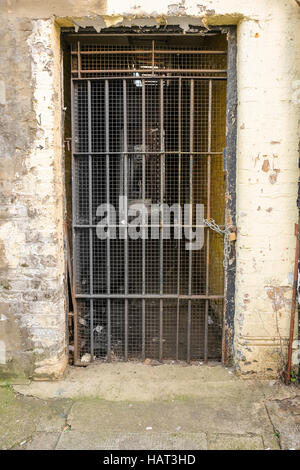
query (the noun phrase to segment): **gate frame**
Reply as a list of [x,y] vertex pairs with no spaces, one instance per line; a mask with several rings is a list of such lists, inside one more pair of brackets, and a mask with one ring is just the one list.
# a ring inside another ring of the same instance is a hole
[[[234,233],[236,230],[236,186],[237,122],[237,29],[235,25],[227,25],[223,26],[212,26],[208,28],[199,28],[200,36],[208,36],[215,33],[226,34],[228,46],[227,53],[227,75],[226,98],[226,147],[224,148],[223,161],[225,176],[225,226],[230,228]],[[234,241],[232,242],[225,238],[224,249],[224,297],[223,320],[222,345],[222,365],[232,365],[233,359],[235,304],[236,251]],[[79,37],[87,34],[96,36],[101,34],[87,28],[76,33],[73,27],[67,28],[62,27],[61,30],[61,45],[64,40],[64,38],[71,34]],[[77,349],[76,345],[77,339],[76,305],[73,305],[74,309],[74,334],[75,350]],[[124,28],[120,27],[118,33],[114,27],[112,35],[128,35],[128,28]],[[74,365],[80,366],[87,365],[80,362],[74,353]],[[149,31],[145,32],[138,28],[138,35],[149,34]],[[66,233],[65,235],[65,247],[67,244]],[[158,35],[153,30],[153,36]],[[190,35],[197,36],[197,32]],[[184,32],[175,35],[181,36]],[[68,291],[66,295],[68,299]]]
[[[237,91],[237,26],[229,26],[224,29],[227,33],[228,48],[227,55],[227,85],[226,108],[226,146],[224,154],[224,169],[226,173],[225,202],[225,225],[233,227],[236,231],[236,168],[237,160],[236,156],[237,152],[237,108],[238,104]],[[223,337],[222,338],[222,363],[229,366],[233,361],[234,324],[235,312],[235,287],[236,265],[236,256],[235,243],[228,240],[224,250],[225,254],[228,248],[228,256],[224,257],[225,262],[224,291]]]

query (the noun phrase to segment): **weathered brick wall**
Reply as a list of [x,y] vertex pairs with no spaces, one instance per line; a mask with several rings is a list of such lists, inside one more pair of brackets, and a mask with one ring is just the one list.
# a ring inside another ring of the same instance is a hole
[[1,196],[0,257],[0,373],[48,376],[55,377],[63,371],[66,363],[66,320],[64,282],[65,264],[63,246],[63,195],[61,103],[61,55],[58,26],[93,26],[97,29],[114,24],[180,24],[184,29],[189,24],[238,24],[238,123],[237,172],[237,274],[236,278],[235,363],[243,375],[257,372],[274,376],[282,365],[288,331],[292,288],[287,278],[293,270],[295,244],[294,224],[297,220],[297,192],[300,107],[296,80],[300,80],[300,9],[294,0],[229,0],[175,1],[157,0],[149,1],[111,0],[107,2],[75,0],[42,2],[35,0],[1,1],[0,18],[0,174]]
[[2,373],[29,374],[42,372],[44,366],[50,366],[46,372],[51,374],[53,365],[58,370],[65,362],[65,309],[63,240],[62,233],[63,207],[61,127],[61,116],[59,68],[59,37],[52,20],[32,21],[28,19],[2,17],[1,29],[3,33],[1,53],[1,81],[3,90],[1,120],[1,226],[0,230],[1,248],[1,318],[0,327],[3,353],[1,369]]

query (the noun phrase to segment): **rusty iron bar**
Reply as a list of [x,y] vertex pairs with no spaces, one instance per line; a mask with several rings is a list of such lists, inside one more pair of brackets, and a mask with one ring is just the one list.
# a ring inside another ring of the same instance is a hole
[[[146,174],[145,163],[146,141],[146,107],[145,86],[145,82],[146,81],[142,80],[142,153],[143,151],[142,158],[142,199],[145,200],[146,196],[145,197]],[[146,329],[145,323],[146,313],[146,304],[145,299],[142,299],[142,360],[145,360],[145,353],[146,347],[145,343]],[[142,243],[142,292],[145,296],[146,288],[146,252],[145,239],[143,236]],[[144,226],[142,229],[145,230]]]
[[[207,219],[209,222],[211,215],[211,202],[210,204],[211,196],[211,156],[210,156],[212,141],[212,82],[210,79],[209,83],[208,104],[208,149],[207,172]],[[210,252],[210,232],[208,228],[206,230],[206,295],[209,296],[209,286]],[[208,322],[209,300],[205,300],[205,321],[204,344],[204,362],[207,363],[208,359]]]
[[[74,254],[75,250],[74,248],[75,240],[74,229],[72,235],[72,254],[71,252],[69,240],[68,235],[68,228],[69,227],[65,226],[65,234],[66,246],[68,255],[67,258],[69,266],[69,275],[71,292],[71,296],[73,305],[74,315],[73,319],[74,323],[74,364],[80,361],[79,347],[78,324],[78,312],[76,298],[76,290],[74,270],[74,262],[75,258]],[[72,156],[72,166],[71,170],[72,176],[72,181],[75,181],[75,169],[74,154],[75,148],[74,139],[73,137],[71,142]],[[71,128],[72,136],[76,135],[75,134],[75,116],[74,106],[71,107]],[[75,198],[75,194],[72,190],[72,214],[74,214],[76,205]],[[74,102],[74,84],[71,80],[71,98],[73,104]]]
[[[180,77],[178,85],[178,206],[179,210],[178,217],[178,223],[180,227],[182,226],[181,213],[180,207],[181,207],[181,163],[182,138],[181,134],[182,130],[182,122],[181,124],[182,116],[181,111],[182,105],[182,81]],[[176,361],[180,360],[179,359],[179,334],[180,312],[180,302],[179,297],[177,301],[176,318]],[[180,257],[181,244],[180,237],[177,241],[178,245],[177,250],[177,291],[178,297],[180,294],[180,275],[181,255]]]
[[[165,150],[164,155],[179,155],[177,154],[184,155],[192,155],[190,154],[197,155],[223,155],[223,152],[191,152],[187,152],[181,151],[183,152],[175,151],[166,151]],[[107,154],[112,155],[128,155],[132,154],[133,155],[137,153],[128,151],[127,152],[121,151],[119,152],[89,152],[89,154],[97,156],[106,156]],[[162,155],[162,152],[158,151],[151,151],[151,155]],[[87,152],[74,152],[74,155],[83,155],[83,156],[87,155]],[[147,154],[150,152],[146,152],[140,151],[139,154]]]
[[[190,208],[190,215],[189,222],[192,226],[193,222],[193,168],[194,158],[193,154],[194,148],[194,80],[192,79],[190,83],[190,128],[189,130],[190,134],[189,151],[190,149],[189,168],[189,178],[190,192],[189,196]],[[191,348],[191,321],[192,309],[191,300],[188,300],[187,332],[187,362],[190,362]],[[188,294],[192,296],[192,251],[190,248],[189,253],[188,282]],[[190,235],[192,230],[190,227]],[[193,238],[190,236],[190,240]]]
[[293,285],[292,303],[291,312],[290,327],[288,349],[288,357],[286,369],[285,374],[285,385],[289,385],[291,381],[292,354],[293,342],[294,338],[295,316],[297,297],[298,270],[299,254],[299,225],[295,224],[296,247],[295,252],[294,272]]
[[151,50],[152,56],[151,56],[152,58],[152,76],[154,76],[155,62],[155,42],[156,41],[152,40],[152,52]]
[[[193,224],[194,225],[188,224],[183,224],[182,223],[181,228],[206,228],[208,224],[201,224],[197,225]],[[75,228],[88,228],[92,227],[93,228],[97,228],[97,224],[88,225],[90,224],[82,224],[76,225],[78,224],[73,224],[74,229]],[[161,227],[161,225],[157,224],[146,225],[140,224],[139,223],[139,227],[142,228]],[[124,225],[112,224],[108,224],[107,227],[112,228],[122,228],[123,226]],[[164,224],[164,228],[169,228],[174,227],[174,225],[168,224]],[[218,227],[222,229],[226,226],[222,225],[218,225]]]
[[65,220],[64,225],[64,232],[65,246],[67,262],[67,271],[69,280],[71,297],[72,302],[73,306],[73,323],[74,345],[74,351],[73,360],[74,364],[78,362],[78,316],[76,299],[73,274],[71,254],[67,222]]
[[[80,72],[82,74],[97,74],[118,73],[145,73],[143,74],[149,73],[150,69],[139,69],[133,68],[127,69],[92,69],[91,70],[85,69],[81,69]],[[176,69],[172,69],[162,68],[164,69],[155,68],[155,73],[179,73],[182,75],[185,73],[223,73],[227,73],[227,69],[179,69],[181,68]],[[79,73],[79,70],[72,70],[71,74],[72,73]],[[150,73],[149,78],[150,79],[152,75]],[[118,78],[123,78],[122,76]],[[136,81],[136,76],[135,79]]]
[[[172,37],[182,38],[183,36],[182,32],[174,33],[169,32],[165,33],[160,33],[155,31],[155,33],[143,32],[132,32],[131,31],[129,35],[128,32],[118,33],[101,33],[101,37],[128,37],[132,38],[141,37],[145,37],[150,38],[155,37],[159,37],[163,38]],[[78,37],[82,38],[93,37],[95,40],[95,33],[71,33],[67,35],[70,37],[74,37],[78,40]],[[203,37],[203,32],[192,32],[185,35],[191,38],[198,38]]]
[[[128,143],[127,120],[127,84],[126,80],[123,80],[123,116],[124,126],[123,124],[124,132],[124,174],[127,175],[128,163],[128,153],[127,155],[128,147]],[[126,206],[125,211],[125,224],[124,231],[125,229],[124,248],[124,273],[125,295],[129,294],[128,293],[128,238],[127,225],[128,221],[127,219],[128,215]],[[124,314],[125,320],[125,361],[129,360],[128,359],[128,300],[126,297],[125,302],[125,310]],[[124,178],[124,195],[127,199],[128,191],[128,185],[127,178]]]
[[[105,82],[105,148],[107,153],[106,158],[106,201],[109,205],[110,199],[110,160],[109,151],[110,147],[109,140],[109,83],[107,79]],[[110,362],[111,360],[111,299],[107,297],[107,361]],[[110,294],[111,267],[110,264],[110,241],[109,236],[106,241],[107,247],[107,293]],[[108,223],[110,219],[110,215],[108,210]]]
[[[88,168],[89,190],[89,222],[90,226],[91,226],[93,221],[92,210],[92,157],[90,153],[92,150],[92,135],[91,112],[91,83],[92,82],[88,81],[88,149],[89,153],[88,160]],[[91,297],[93,294],[93,231],[92,227],[89,227],[89,257],[90,279],[90,291]],[[91,361],[95,360],[94,359],[94,307],[94,303],[92,297],[90,300],[90,329],[91,357]]]
[[113,293],[109,294],[93,294],[93,297],[89,294],[76,294],[76,298],[82,299],[86,298],[88,299],[92,297],[96,299],[113,299],[111,298],[120,299],[126,299],[124,298],[133,299],[170,299],[191,300],[220,299],[224,299],[224,295],[212,295],[206,296],[205,294],[201,295],[201,294],[197,295],[195,294],[187,295],[183,294],[179,295],[175,294],[127,294],[128,295],[122,294]]
[[[165,148],[164,129],[164,81],[160,81],[160,149],[161,153],[160,164],[160,201],[162,205],[164,202],[165,178],[165,156],[164,152]],[[160,217],[161,228],[160,229],[160,294],[163,295],[164,283],[164,275],[163,268],[164,264],[163,255],[164,250],[163,247],[163,236],[164,232],[163,223],[163,217]],[[159,361],[162,362],[163,356],[163,308],[164,306],[162,297],[160,300],[160,304],[159,327]]]
[[[190,76],[180,74],[182,75],[155,75],[155,80],[161,80],[170,79],[177,80],[181,77],[185,79],[204,80],[227,81],[227,76],[200,76],[194,75]],[[114,75],[110,76],[85,77],[71,77],[71,81],[77,82],[89,80],[101,81],[110,80],[108,81],[117,80],[137,80],[137,77],[133,76],[123,76],[125,75],[117,76]],[[144,75],[140,78],[145,78],[145,80],[153,80],[153,76],[144,70],[143,69]],[[128,73],[132,72],[136,72],[136,70],[132,69],[127,71]],[[71,72],[77,74],[79,71],[75,70]],[[198,73],[198,70],[194,69],[193,72]],[[178,73],[182,72],[182,69],[179,70],[175,72],[179,72]]]
[[77,58],[78,72],[77,70],[79,78],[81,77],[81,60],[80,45],[80,41],[78,41],[77,44]]
[[[131,54],[147,54],[152,55],[154,51],[157,54],[168,54],[172,55],[185,54],[201,54],[208,55],[212,54],[217,55],[227,55],[227,51],[221,51],[223,50],[218,51],[200,50],[185,50],[181,49],[175,50],[161,50],[152,48],[153,49],[142,50],[144,49],[128,50],[109,50],[87,51],[80,51],[79,53],[82,55],[95,55],[126,54],[126,55]],[[71,55],[78,55],[78,51],[71,51]]]

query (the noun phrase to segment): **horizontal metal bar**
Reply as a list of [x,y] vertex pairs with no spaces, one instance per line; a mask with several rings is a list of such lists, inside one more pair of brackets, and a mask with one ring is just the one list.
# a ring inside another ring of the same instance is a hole
[[[106,55],[113,54],[147,54],[152,55],[152,53],[157,54],[198,54],[202,54],[227,55],[227,51],[219,50],[221,51],[201,50],[188,50],[176,49],[164,50],[154,49],[154,52],[151,48],[146,50],[106,50],[84,51],[80,51],[80,54],[85,55],[97,55],[102,54]],[[71,55],[78,55],[78,51],[71,51]]]
[[[71,79],[72,81],[101,80],[125,80],[123,79],[139,80],[143,78],[146,80],[148,79],[153,81],[154,80],[162,79],[166,80],[183,78],[182,80],[194,79],[195,80],[216,80],[227,81],[227,77],[211,76],[192,76],[186,75],[188,76],[182,75],[185,71],[181,69],[177,72],[181,74],[172,76],[166,75],[155,76],[151,75],[143,75],[142,77],[130,76],[110,76],[88,77],[72,77]],[[78,73],[78,70],[76,70],[71,73]],[[127,73],[135,72],[134,70],[131,70]],[[128,71],[121,70],[123,73]],[[196,74],[198,72],[195,70]],[[145,70],[142,71],[145,73]]]
[[99,33],[93,32],[95,33],[68,33],[70,32],[63,33],[68,37],[74,37],[78,39],[82,37],[91,37],[95,38],[108,37],[129,37],[127,38],[136,37],[150,38],[161,37],[165,37],[165,38],[170,36],[175,37],[179,37],[183,38],[188,37],[197,37],[210,36],[210,33],[213,33],[213,35],[220,32],[222,28],[226,28],[223,26],[221,27],[217,27],[213,30],[206,30],[203,26],[201,32],[194,32],[192,31],[183,33],[183,32],[174,33],[170,33],[167,29],[165,33],[159,33],[155,31],[151,32],[145,32],[141,30],[141,32],[137,33],[130,32],[126,31],[117,33]]
[[77,156],[86,155],[86,156],[91,155],[96,156],[117,155],[139,155],[143,154],[150,155],[160,155],[164,154],[171,155],[192,155],[190,154],[197,155],[222,155],[223,157],[223,152],[185,152],[173,151],[159,152],[151,151],[125,152],[120,151],[116,152],[74,152],[73,154]]
[[[155,73],[180,73],[181,75],[184,73],[227,73],[227,69],[155,69]],[[80,69],[80,72],[86,74],[90,73],[94,74],[96,73],[100,74],[109,73],[147,73],[147,70],[143,69],[104,69],[102,70],[98,69],[94,70]],[[78,73],[79,70],[72,70],[71,73]],[[136,80],[141,77],[135,77]]]
[[[200,225],[191,225],[163,224],[163,222],[160,224],[152,224],[154,225],[148,224],[145,225],[141,224],[137,224],[138,227],[145,228],[158,228],[160,227],[167,228],[211,228],[204,224]],[[132,224],[106,224],[105,227],[112,228],[129,228],[133,226]],[[97,224],[88,225],[90,224],[73,224],[74,229],[75,228],[97,228]],[[218,227],[223,228],[226,226],[224,225],[218,225]]]
[[224,299],[224,295],[188,295],[166,294],[117,294],[112,293],[108,294],[92,294],[94,295],[86,294],[76,294],[75,296],[76,298],[97,299],[168,299],[191,300],[211,300]]

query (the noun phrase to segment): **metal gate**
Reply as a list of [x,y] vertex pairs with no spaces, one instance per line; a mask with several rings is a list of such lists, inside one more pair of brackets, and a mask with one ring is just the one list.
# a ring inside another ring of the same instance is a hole
[[[203,208],[205,217],[224,227],[225,185],[223,166],[223,149],[225,145],[226,79],[226,39],[219,35],[219,41],[206,42],[201,38],[193,38],[193,47],[185,45],[184,38],[132,38],[86,42],[82,39],[72,45],[72,117],[73,267],[77,314],[75,346],[79,357],[89,361],[95,359],[120,360],[152,358],[158,360],[220,360],[223,316],[223,259],[224,241],[222,236],[197,218],[196,204]],[[130,224],[134,226],[130,208],[141,205],[147,209],[137,230],[130,235]],[[204,240],[199,249],[187,249],[188,239],[198,229]],[[166,223],[160,203],[172,209]],[[111,208],[106,214],[102,209],[107,202]],[[125,200],[129,211],[123,209]],[[189,217],[185,218],[185,206]]]

